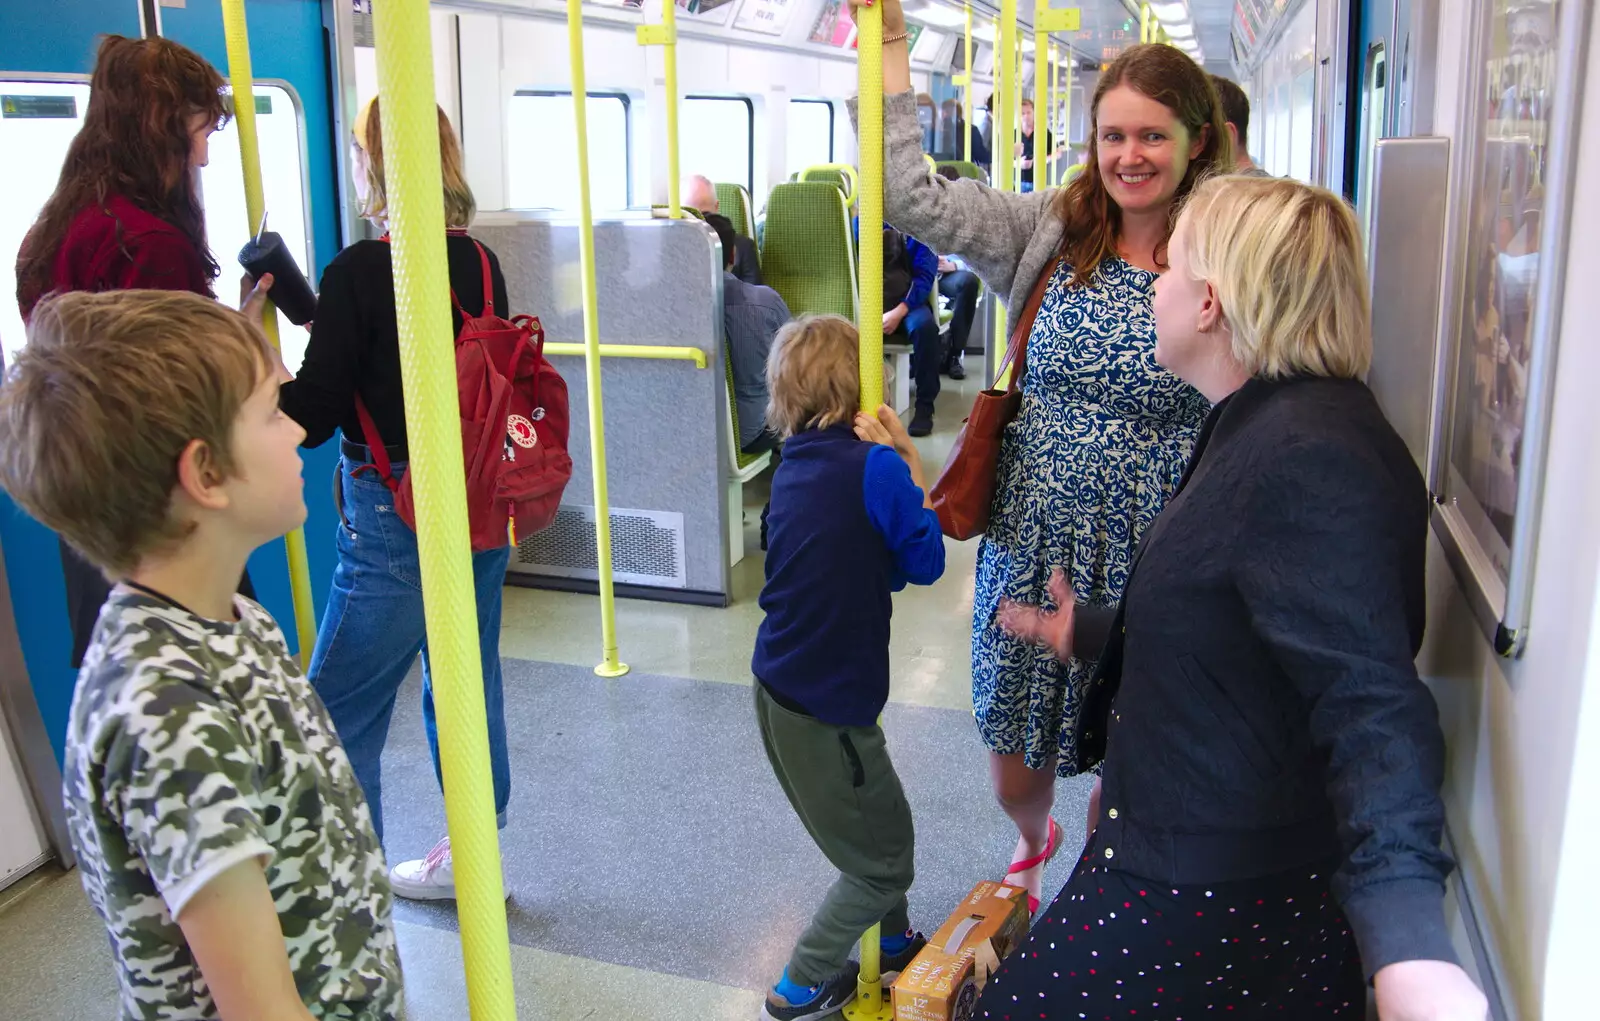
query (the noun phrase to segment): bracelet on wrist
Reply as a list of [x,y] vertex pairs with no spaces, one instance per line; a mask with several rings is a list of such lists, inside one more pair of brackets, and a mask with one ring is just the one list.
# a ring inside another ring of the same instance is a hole
[[903,41],[909,39],[909,34],[907,30],[903,30],[898,33],[893,35],[887,36],[882,39],[882,44],[887,45],[891,43]]

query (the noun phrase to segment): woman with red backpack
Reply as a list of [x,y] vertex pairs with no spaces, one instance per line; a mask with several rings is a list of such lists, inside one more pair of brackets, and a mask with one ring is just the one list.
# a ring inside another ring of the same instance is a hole
[[[381,758],[397,693],[419,651],[423,658],[423,715],[437,777],[439,760],[416,533],[400,514],[404,507],[389,483],[404,476],[408,453],[391,251],[386,239],[360,241],[343,250],[325,269],[308,349],[298,377],[281,387],[281,407],[308,432],[304,445],[315,448],[343,429],[337,493],[341,520],[337,530],[338,560],[310,666],[310,680],[328,710],[366,794],[378,836],[383,837]],[[460,146],[443,110],[438,112],[450,284],[456,300],[453,325],[459,334],[465,317],[503,314],[510,306],[496,255],[466,233],[476,205],[464,176]],[[509,537],[495,548],[473,552],[473,565],[495,805],[503,827],[510,783],[499,649],[503,587],[510,554]],[[383,143],[377,99],[372,100],[357,118],[352,147],[353,174],[364,217],[381,224],[386,216]],[[391,877],[396,894],[413,899],[453,899],[453,867],[448,836],[424,856],[395,865]]]

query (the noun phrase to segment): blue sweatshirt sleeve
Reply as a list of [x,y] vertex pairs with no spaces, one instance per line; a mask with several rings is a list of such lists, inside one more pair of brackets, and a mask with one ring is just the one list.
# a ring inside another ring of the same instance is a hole
[[910,235],[906,235],[905,239],[908,253],[913,264],[913,280],[904,302],[909,310],[927,304],[937,278],[938,262],[938,255]]
[[929,585],[941,578],[945,565],[943,537],[935,513],[924,506],[924,493],[913,481],[907,463],[890,447],[876,444],[868,454],[864,474],[864,503],[869,519],[884,539],[891,552],[894,563],[891,590],[900,591],[907,583]]

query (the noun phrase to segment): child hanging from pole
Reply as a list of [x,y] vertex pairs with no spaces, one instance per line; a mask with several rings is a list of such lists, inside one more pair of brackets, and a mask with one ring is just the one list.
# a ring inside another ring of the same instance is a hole
[[859,968],[847,958],[864,931],[881,922],[882,979],[887,986],[926,943],[909,926],[906,895],[914,876],[912,817],[877,721],[888,698],[891,594],[909,583],[930,585],[944,573],[943,537],[927,498],[922,464],[905,428],[892,410],[880,405],[876,417],[859,412],[858,333],[849,320],[819,315],[790,323],[778,334],[768,363],[769,425],[784,439],[783,460],[773,478],[761,623],[752,662],[756,714],[767,756],[784,791],[816,844],[841,873],[793,950],[789,965],[769,993],[760,1016],[767,1021],[804,1021],[832,1014],[855,998]]

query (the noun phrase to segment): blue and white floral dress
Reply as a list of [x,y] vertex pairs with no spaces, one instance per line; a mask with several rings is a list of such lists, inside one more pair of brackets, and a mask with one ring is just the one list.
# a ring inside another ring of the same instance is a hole
[[1003,439],[991,522],[980,546],[975,586],[972,661],[974,714],[986,745],[998,754],[1024,753],[1028,766],[1044,769],[1056,755],[1062,776],[1075,759],[1074,724],[1093,663],[1059,661],[1047,650],[1014,640],[998,627],[994,615],[1001,598],[1048,605],[1046,586],[1053,567],[1063,568],[1081,605],[1113,605],[1122,596],[1136,544],[1178,484],[1210,405],[1199,392],[1156,365],[1152,294],[1156,275],[1112,255],[1100,263],[1091,286],[1068,286],[1072,270],[1063,262],[1048,287],[1030,336],[1021,408]]

